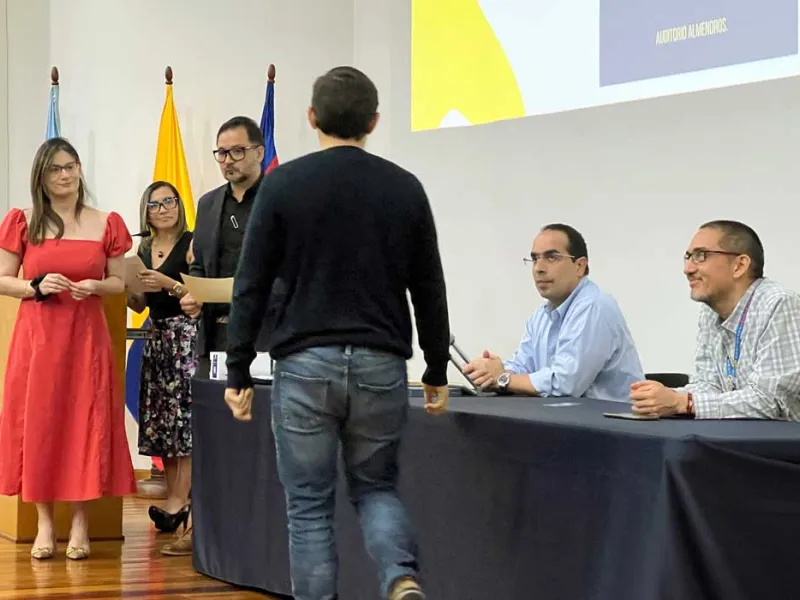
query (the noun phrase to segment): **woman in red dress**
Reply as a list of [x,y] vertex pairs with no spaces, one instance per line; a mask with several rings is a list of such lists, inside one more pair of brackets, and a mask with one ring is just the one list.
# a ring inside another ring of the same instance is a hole
[[102,297],[124,292],[124,255],[132,246],[131,237],[119,214],[101,212],[86,205],[87,194],[78,153],[68,141],[57,137],[42,144],[35,157],[31,175],[32,210],[12,209],[0,225],[0,294],[21,299],[8,357],[0,418],[0,495],[21,495],[24,502],[36,502],[39,529],[30,555],[38,559],[51,558],[55,551],[53,501],[73,502],[73,516],[66,557],[77,561],[89,557],[89,544],[86,502],[104,496],[133,494],[136,488],[124,424],[124,407]]

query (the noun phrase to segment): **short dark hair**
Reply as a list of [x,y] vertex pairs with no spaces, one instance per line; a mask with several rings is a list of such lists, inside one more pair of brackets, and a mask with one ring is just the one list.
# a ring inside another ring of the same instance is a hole
[[559,223],[545,225],[541,230],[542,232],[547,231],[555,231],[563,233],[567,238],[568,242],[566,251],[576,259],[586,257],[587,263],[585,271],[585,275],[589,275],[588,254],[588,249],[584,238],[581,233],[571,226]]
[[748,256],[751,261],[750,274],[753,279],[761,279],[764,275],[764,251],[762,243],[756,232],[749,226],[737,221],[727,220],[713,220],[702,225],[700,229],[715,229],[722,234],[720,242],[722,250]]
[[360,140],[370,133],[370,127],[377,113],[378,103],[378,94],[376,86],[363,72],[347,65],[333,68],[314,82],[311,105],[315,115],[317,126],[323,133],[344,140]]
[[217,135],[217,141],[221,134],[229,130],[237,128],[245,128],[249,142],[261,146],[265,146],[265,141],[264,136],[258,124],[252,118],[245,116],[236,116],[223,123],[219,129]]

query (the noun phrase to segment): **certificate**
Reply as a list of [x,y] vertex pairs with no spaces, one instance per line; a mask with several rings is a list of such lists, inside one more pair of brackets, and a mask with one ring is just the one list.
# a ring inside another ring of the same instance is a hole
[[230,303],[232,300],[234,278],[209,278],[195,277],[185,274],[180,274],[183,281],[188,292],[196,302],[204,304],[207,303]]

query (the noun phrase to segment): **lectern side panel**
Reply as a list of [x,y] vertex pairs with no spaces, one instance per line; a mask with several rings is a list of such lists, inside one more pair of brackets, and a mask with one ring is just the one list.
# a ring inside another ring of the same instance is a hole
[[0,296],[0,410],[2,407],[3,401],[2,392],[3,388],[2,384],[5,379],[8,351],[20,302],[18,299]]

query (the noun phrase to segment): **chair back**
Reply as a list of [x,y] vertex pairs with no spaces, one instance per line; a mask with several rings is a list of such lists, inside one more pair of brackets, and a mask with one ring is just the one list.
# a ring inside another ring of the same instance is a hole
[[686,386],[689,382],[689,375],[682,373],[650,373],[645,375],[646,379],[662,383],[664,386],[672,388],[678,388]]

